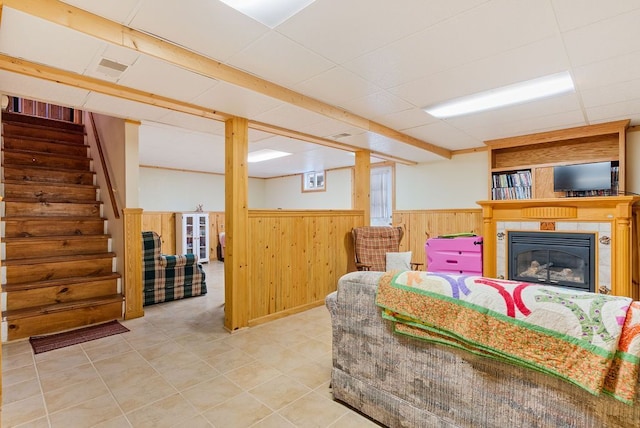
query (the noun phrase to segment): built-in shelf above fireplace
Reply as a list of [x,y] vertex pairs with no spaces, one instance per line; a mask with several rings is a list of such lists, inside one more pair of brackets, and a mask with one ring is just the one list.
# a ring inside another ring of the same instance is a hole
[[596,249],[594,264],[594,286],[595,291],[640,299],[640,292],[638,284],[632,282],[632,272],[635,268],[637,278],[638,258],[632,235],[632,207],[640,200],[640,196],[608,196],[604,197],[558,198],[519,200],[478,201],[483,211],[483,235],[484,239],[483,276],[507,279],[511,261],[507,257],[508,244],[507,233],[519,231],[550,231],[568,233],[580,232],[594,235]]

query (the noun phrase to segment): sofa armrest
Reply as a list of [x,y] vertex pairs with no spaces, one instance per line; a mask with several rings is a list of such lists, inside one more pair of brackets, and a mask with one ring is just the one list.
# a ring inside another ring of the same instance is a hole
[[191,254],[184,255],[160,255],[160,266],[167,268],[173,268],[194,265],[198,262],[197,261],[195,255]]

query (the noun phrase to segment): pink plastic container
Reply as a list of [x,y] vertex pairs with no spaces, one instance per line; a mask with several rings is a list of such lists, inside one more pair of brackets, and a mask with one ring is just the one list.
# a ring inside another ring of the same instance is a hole
[[483,241],[482,236],[474,236],[472,237],[440,238],[432,238],[428,239],[425,245],[426,261],[427,271],[471,275],[482,275]]

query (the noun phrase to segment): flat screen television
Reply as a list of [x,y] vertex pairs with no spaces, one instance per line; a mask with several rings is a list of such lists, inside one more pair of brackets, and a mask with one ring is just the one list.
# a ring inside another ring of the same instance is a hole
[[592,163],[558,166],[554,167],[554,191],[558,192],[565,191],[580,191],[603,190],[609,190],[612,188],[611,171],[611,162],[599,162]]

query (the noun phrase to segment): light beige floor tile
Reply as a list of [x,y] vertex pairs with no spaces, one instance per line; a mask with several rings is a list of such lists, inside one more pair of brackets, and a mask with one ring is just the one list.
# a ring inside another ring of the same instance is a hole
[[6,369],[5,370],[3,366],[2,375],[2,383],[5,388],[13,384],[37,378],[36,370],[34,363],[26,366],[13,369]]
[[320,362],[311,360],[287,372],[288,376],[311,388],[315,388],[329,381],[330,382],[332,365],[330,358],[328,361]]
[[185,349],[183,347],[172,340],[168,340],[161,343],[150,346],[142,349],[138,349],[138,353],[148,361],[152,360],[177,351],[179,352]]
[[234,350],[223,353],[219,355],[211,356],[205,359],[206,363],[213,367],[222,373],[225,373],[246,365],[250,364],[256,361],[255,358],[239,350]]
[[258,361],[270,366],[277,368],[283,372],[287,372],[308,362],[309,358],[302,354],[292,349],[286,348],[279,348],[255,357]]
[[124,354],[95,362],[94,365],[100,375],[108,386],[112,387],[123,384],[132,384],[140,380],[158,374],[149,364],[145,359],[136,352],[130,352]]
[[9,386],[4,385],[2,397],[3,404],[7,404],[26,399],[35,396],[41,396],[41,391],[40,384],[37,378],[33,378],[21,382],[15,383]]
[[161,373],[165,373],[175,369],[202,361],[199,357],[181,348],[168,353],[153,359],[149,360],[149,364]]
[[256,398],[267,405],[274,410],[278,410],[309,393],[311,389],[296,381],[284,375],[279,376],[266,382],[250,390],[249,393]]
[[134,349],[143,349],[147,347],[156,345],[170,340],[170,338],[161,330],[151,325],[146,325],[139,329],[133,329],[122,338],[127,341]]
[[227,379],[223,376],[219,376],[211,380],[199,384],[180,393],[200,412],[207,410],[242,393],[242,389]]
[[162,373],[162,376],[179,391],[186,389],[203,382],[211,379],[220,375],[218,371],[207,364],[203,362],[197,362],[192,364],[176,368]]
[[125,416],[122,415],[115,418],[96,424],[93,428],[131,428],[131,425]]
[[91,427],[114,418],[122,414],[117,404],[110,394],[106,394],[80,403],[60,411],[50,414],[51,428],[67,428],[71,427],[76,428]]
[[16,428],[48,428],[50,427],[49,420],[47,417],[43,417],[17,426]]
[[72,358],[84,354],[81,344],[76,344],[78,345],[69,346],[37,354],[35,354],[34,358],[37,363],[52,359],[61,359]]
[[174,388],[159,375],[152,376],[140,379],[134,383],[122,384],[111,387],[111,392],[122,409],[126,413],[141,407],[149,403],[163,399],[176,393],[176,389]]
[[274,413],[269,416],[253,425],[252,428],[295,428],[295,426],[289,421],[277,413]]
[[348,412],[334,423],[330,425],[330,428],[372,428],[379,427],[380,425],[355,412]]
[[[39,355],[44,355],[42,354],[36,355],[36,364],[39,374],[56,372],[80,366],[90,362],[88,358],[80,346],[77,345],[69,348],[76,348],[71,351],[73,352],[61,353],[56,357],[50,355],[45,359],[38,359]],[[50,351],[45,354],[58,352],[57,351]]]
[[97,361],[122,354],[133,350],[130,344],[123,339],[120,335],[115,335],[104,339],[109,339],[113,338],[115,339],[103,341],[105,342],[97,343],[93,344],[89,347],[83,347],[87,355],[91,361]]
[[193,417],[195,413],[194,408],[190,405],[188,401],[179,394],[175,394],[162,400],[150,404],[134,411],[126,415],[133,427],[147,428],[156,428],[171,427],[180,423]]
[[32,353],[21,353],[8,356],[3,355],[2,364],[2,370],[11,370],[25,367],[34,365],[34,359]]
[[101,396],[110,393],[103,381],[96,375],[93,379],[86,380],[81,383],[65,384],[59,388],[45,393],[44,396],[48,411],[51,413],[62,410],[66,408],[71,407],[81,402]]
[[[188,351],[204,359],[211,357],[214,357],[223,353],[231,351],[236,349],[223,340],[208,340],[200,337],[200,335],[188,335],[188,336],[176,339],[176,342],[180,344]],[[228,336],[228,333],[223,333],[227,336]]]
[[213,426],[204,416],[200,415],[193,416],[189,419],[180,421],[176,424],[172,426],[175,428],[213,428]]
[[248,390],[257,386],[280,375],[280,371],[272,367],[256,361],[247,365],[228,372],[223,375],[225,376],[244,390]]
[[321,385],[314,389],[314,392],[327,399],[333,401],[333,393],[331,387],[331,381],[329,380]]
[[327,353],[331,351],[331,345],[314,339],[309,339],[309,340],[299,343],[290,348],[310,358],[312,358],[318,355],[322,355]]
[[98,373],[92,364],[86,364],[64,370],[48,373],[44,373],[40,374],[40,382],[42,386],[42,390],[46,393],[67,385],[72,385],[88,381],[99,378]]
[[38,395],[27,399],[3,405],[2,408],[2,421],[1,426],[6,427],[13,427],[27,422],[36,420],[46,416],[46,411],[43,399],[41,395]]
[[248,394],[243,393],[203,413],[203,416],[209,420],[215,427],[228,427],[241,428],[248,427],[271,414],[272,410]]
[[32,348],[30,344],[27,339],[16,341],[2,344],[2,352],[3,358],[7,358],[16,355],[26,353],[32,353]]
[[341,417],[348,412],[347,408],[318,394],[311,392],[278,412],[296,426],[301,428],[314,427],[322,428],[331,425]]

